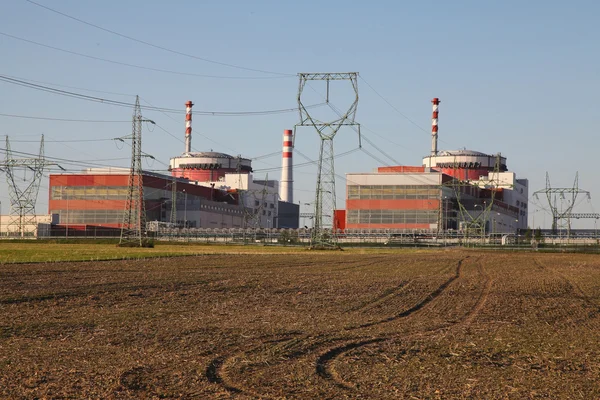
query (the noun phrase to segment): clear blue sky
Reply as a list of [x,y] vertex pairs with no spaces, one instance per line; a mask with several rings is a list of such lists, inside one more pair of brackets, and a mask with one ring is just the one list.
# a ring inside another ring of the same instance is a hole
[[[115,1],[35,0],[41,4],[102,27],[157,45],[203,58],[246,68],[284,73],[356,71],[362,76],[357,121],[363,125],[365,136],[402,165],[419,165],[430,148],[431,97],[440,97],[439,149],[465,148],[507,156],[509,169],[530,180],[530,193],[543,188],[547,170],[554,186],[572,186],[575,171],[579,171],[580,186],[592,193],[592,203],[583,200],[577,209],[583,212],[600,211],[600,191],[597,187],[597,131],[600,58],[597,20],[600,10],[598,1],[376,1],[370,2],[326,1],[192,1],[169,4],[163,1]],[[49,11],[24,0],[2,1],[0,16],[0,33],[87,55],[147,67],[201,75],[278,79],[215,79],[137,69],[73,55],[0,35],[0,75],[79,88],[67,90],[131,103],[138,93],[146,104],[183,110],[185,101],[193,100],[197,111],[245,111],[295,108],[298,82],[296,76],[285,77],[230,67],[173,54],[122,38]],[[105,163],[128,167],[130,151],[111,142],[50,142],[83,139],[108,139],[129,134],[131,123],[74,123],[0,117],[0,135],[10,135],[13,150],[37,152],[37,143],[23,142],[47,135],[46,156],[80,160],[116,159]],[[193,146],[196,150],[216,150],[252,158],[280,150],[283,129],[290,128],[299,120],[296,113],[248,117],[195,116]],[[0,82],[0,113],[72,119],[131,120],[131,109],[83,101]],[[144,131],[144,150],[164,163],[183,151],[183,144],[158,128]],[[362,151],[336,160],[336,173],[369,171],[381,164]],[[303,167],[295,170],[295,201],[312,202],[316,167]],[[183,114],[166,115],[148,110],[143,113],[182,141],[184,129]],[[314,160],[318,152],[316,134],[305,128],[297,139],[297,149]],[[335,142],[336,151],[352,150],[357,144],[354,131],[341,131]],[[280,167],[281,159],[276,156],[254,162],[255,170]],[[39,193],[38,212],[47,213],[47,177]],[[2,175],[0,193],[4,213],[8,212],[7,185]],[[387,163],[395,164],[367,143],[365,149]],[[343,206],[344,180],[338,179],[338,206]],[[347,93],[340,88],[338,108],[347,106]],[[535,220],[550,225],[550,217],[541,210]],[[368,83],[398,110],[388,105],[364,82]],[[157,162],[144,168],[165,169],[165,165]],[[270,171],[269,178],[280,178],[280,170]],[[576,226],[594,227],[593,220]],[[306,161],[296,153],[295,163]],[[89,92],[84,88],[112,93]]]

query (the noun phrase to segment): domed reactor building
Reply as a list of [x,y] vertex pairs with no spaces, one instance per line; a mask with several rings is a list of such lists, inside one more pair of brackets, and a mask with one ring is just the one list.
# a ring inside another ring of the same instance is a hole
[[[181,155],[170,159],[169,170],[173,177],[191,181],[198,185],[229,193],[237,199],[244,214],[243,227],[258,228],[297,228],[299,221],[299,206],[292,203],[291,192],[292,188],[291,183],[292,167],[288,159],[291,159],[291,150],[286,153],[287,135],[292,131],[286,130],[284,134],[283,160],[281,194],[278,180],[254,180],[252,174],[252,167],[251,160],[240,155],[234,156],[224,153],[211,151],[193,152],[191,147],[192,131],[192,112],[193,102],[187,101],[186,107],[185,152]],[[202,221],[197,221],[200,226]]]
[[379,167],[374,173],[347,173],[346,212],[337,212],[336,227],[344,229],[386,229],[401,232],[416,232],[465,231],[474,227],[479,232],[502,234],[514,233],[527,227],[528,179],[518,179],[516,173],[509,171],[505,157],[499,154],[490,154],[468,149],[438,151],[438,120],[440,99],[433,98],[432,139],[431,153],[424,157],[421,166],[401,166]]

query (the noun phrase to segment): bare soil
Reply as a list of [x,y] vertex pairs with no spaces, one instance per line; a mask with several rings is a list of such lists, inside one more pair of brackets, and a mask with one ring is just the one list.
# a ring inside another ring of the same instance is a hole
[[0,398],[18,399],[109,398],[127,399],[150,398],[265,398],[329,399],[352,398],[460,399],[600,399],[600,258],[594,255],[489,253],[470,251],[440,251],[388,254],[343,252],[278,254],[229,254],[127,261],[0,264]]

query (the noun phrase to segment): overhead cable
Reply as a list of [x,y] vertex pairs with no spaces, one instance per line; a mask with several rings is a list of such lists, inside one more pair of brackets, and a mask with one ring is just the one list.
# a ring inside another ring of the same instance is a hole
[[224,79],[245,80],[253,80],[276,79],[287,78],[287,76],[265,77],[251,77],[229,76],[224,76],[200,74],[194,73],[169,70],[151,67],[118,61],[86,54],[49,45],[16,36],[2,32],[0,32],[0,35],[42,47],[66,53],[77,56],[127,67],[163,73],[186,76],[192,76],[202,78]]
[[[18,79],[11,78],[4,75],[0,75],[0,81],[50,93],[83,100],[117,106],[131,108],[135,104],[126,102],[103,98],[55,88],[49,86],[41,85]],[[210,116],[225,116],[229,117],[240,116],[254,116],[280,114],[294,112],[298,112],[298,107],[293,108],[255,111],[194,111],[194,114]],[[142,108],[147,111],[155,111],[160,112],[182,114],[186,110],[147,106]],[[320,103],[309,106],[311,108],[320,107],[326,103]]]
[[31,0],[26,0],[27,2],[52,12],[81,23],[120,37],[151,47],[175,54],[194,59],[218,65],[225,66],[237,69],[274,75],[289,76],[295,76],[295,74],[284,73],[259,69],[245,67],[237,65],[218,61],[185,53],[150,43],[146,41],[135,38],[100,26],[51,8]]
[[131,123],[131,121],[121,120],[95,120],[75,119],[57,118],[36,116],[18,115],[12,114],[8,114],[0,113],[0,116],[5,117],[41,120],[51,121],[68,122],[95,123]]
[[399,114],[419,129],[427,133],[430,133],[425,129],[423,128],[403,113],[384,97],[377,91],[376,91],[374,87],[365,80],[363,76],[360,76],[360,79],[378,96],[387,104]]

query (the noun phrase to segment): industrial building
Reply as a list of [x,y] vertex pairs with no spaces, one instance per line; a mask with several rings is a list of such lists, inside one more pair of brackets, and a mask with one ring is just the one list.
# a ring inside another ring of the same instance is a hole
[[[169,223],[171,227],[198,228],[298,228],[299,218],[299,205],[291,203],[291,175],[290,148],[283,152],[285,191],[280,201],[279,184],[276,180],[254,180],[252,173],[251,160],[240,156],[235,157],[221,152],[191,152],[192,101],[187,101],[186,109],[185,152],[180,156],[171,158],[169,165],[169,175],[144,171],[142,175],[144,202],[147,222]],[[70,228],[72,233],[92,227],[99,227],[116,229],[122,226],[127,203],[130,173],[130,168],[91,168],[76,174],[50,174],[49,193],[49,213],[58,215],[61,226]],[[284,132],[284,146],[289,145],[287,138],[289,130]],[[286,211],[280,216],[279,209]]]
[[508,171],[505,157],[470,150],[438,151],[437,147],[439,99],[433,98],[432,147],[431,154],[423,158],[422,166],[403,166],[381,167],[370,173],[346,173],[346,212],[337,214],[336,229],[390,229],[404,232],[425,231],[429,232],[452,231],[464,232],[472,228],[487,233],[512,233],[527,227],[528,183],[527,179],[518,179],[516,173]]
[[0,215],[0,238],[33,238],[50,236],[51,227],[59,222],[58,215],[28,215],[24,220],[18,216],[8,215]]

